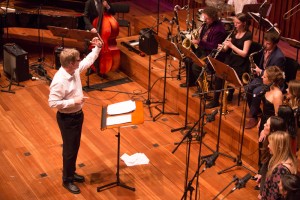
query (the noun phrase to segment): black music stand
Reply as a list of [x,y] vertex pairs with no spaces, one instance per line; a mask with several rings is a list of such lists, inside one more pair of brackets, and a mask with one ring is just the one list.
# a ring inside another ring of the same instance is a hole
[[120,128],[123,126],[127,126],[141,124],[144,122],[143,105],[144,104],[140,101],[136,101],[135,104],[136,104],[136,108],[133,112],[129,113],[123,113],[119,115],[126,114],[130,114],[132,119],[131,122],[119,124],[111,125],[107,125],[107,120],[109,116],[107,112],[107,106],[103,107],[102,108],[101,128],[101,130],[104,130],[108,128],[117,128],[118,132],[116,136],[118,138],[117,155],[117,164],[116,181],[97,188],[97,192],[99,192],[102,190],[114,187],[115,186],[119,186],[130,190],[135,191],[135,187],[130,187],[120,182],[119,172],[120,168]]
[[[200,59],[190,50],[184,47],[180,44],[177,44],[177,47],[182,54],[183,54],[185,58],[190,58],[193,62],[197,64],[198,66],[203,67],[205,66],[205,63]],[[189,83],[187,80],[186,95],[186,102],[185,119],[184,126],[179,128],[171,129],[171,132],[173,132],[186,129],[187,128],[188,121],[187,123],[188,113],[189,95]],[[186,78],[188,81],[190,76],[189,71],[191,70],[187,70],[186,74]],[[182,58],[183,56],[181,54],[181,58],[180,60],[184,59]]]
[[[249,14],[250,12],[255,13],[259,13],[260,17],[261,16],[258,21],[258,25],[259,35],[258,42],[260,42],[260,31],[262,26],[261,25],[261,18],[263,17],[265,18],[269,13],[272,6],[272,4],[268,3],[264,2],[266,3],[256,4],[248,4],[244,5],[242,12],[242,13],[246,14],[251,17],[253,17]],[[253,23],[252,29],[252,33],[254,33],[254,25]]]
[[300,41],[294,39],[281,36],[280,38],[282,38],[280,39],[286,42],[291,46],[297,49],[296,56],[296,61],[298,61],[298,57],[300,46]]
[[[234,69],[224,63],[217,60],[211,57],[207,57],[208,60],[215,71],[216,76],[217,76],[226,81],[235,85],[236,86],[240,87],[243,85],[242,84],[236,73]],[[222,113],[223,101],[221,101],[220,108],[218,131],[217,141],[216,148],[215,152],[217,152],[221,155],[225,156],[232,159],[235,163],[236,160],[237,159],[229,155],[220,152],[219,153],[220,139],[220,133],[221,129]],[[221,98],[222,100],[226,91],[224,90],[229,90],[225,88],[222,90],[219,91],[222,92]],[[207,155],[210,156],[212,155]],[[206,157],[208,156],[203,156]]]
[[163,96],[162,105],[162,109],[159,109],[156,105],[155,108],[160,111],[159,112],[156,116],[153,117],[153,121],[156,121],[157,117],[158,117],[162,114],[179,115],[179,113],[177,113],[165,112],[166,91],[166,80],[167,64],[168,56],[170,55],[180,60],[182,59],[182,56],[179,51],[175,44],[157,35],[155,35],[155,38],[159,44],[161,48],[161,50],[165,52],[166,53],[165,62],[164,77]]

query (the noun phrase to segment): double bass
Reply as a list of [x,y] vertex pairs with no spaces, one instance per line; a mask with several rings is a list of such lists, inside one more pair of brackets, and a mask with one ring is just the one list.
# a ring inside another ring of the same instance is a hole
[[[105,74],[111,71],[117,70],[120,64],[120,50],[117,46],[116,37],[118,36],[119,32],[119,25],[115,18],[110,14],[104,12],[104,7],[105,6],[101,5],[101,12],[100,12],[98,17],[94,19],[92,25],[96,28],[98,33],[101,37],[103,41],[103,45],[98,58],[99,62],[96,62],[98,66],[94,66],[94,64],[91,68],[96,72],[98,72],[101,74]],[[98,67],[99,71],[95,69],[97,69]]]

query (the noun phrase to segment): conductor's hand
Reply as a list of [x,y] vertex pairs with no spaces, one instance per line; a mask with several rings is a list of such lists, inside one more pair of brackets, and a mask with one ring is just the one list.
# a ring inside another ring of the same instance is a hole
[[90,32],[95,33],[97,33],[97,29],[96,28],[92,28],[90,31]]
[[75,106],[76,105],[81,105],[85,100],[86,99],[82,96],[78,96],[80,97],[74,97]]
[[100,48],[102,47],[103,43],[98,37],[94,37],[91,42],[92,44],[92,45],[96,46]]
[[103,3],[103,5],[106,9],[110,9],[110,7],[108,3],[106,2],[108,1],[103,1],[102,5]]

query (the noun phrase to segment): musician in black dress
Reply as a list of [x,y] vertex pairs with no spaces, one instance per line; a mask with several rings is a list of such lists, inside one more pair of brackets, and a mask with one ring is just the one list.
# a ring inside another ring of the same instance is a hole
[[[248,70],[249,63],[248,54],[252,41],[252,35],[248,28],[249,26],[249,22],[247,16],[243,13],[238,13],[234,18],[234,23],[235,29],[233,33],[230,38],[223,43],[218,45],[218,50],[222,49],[224,51],[228,51],[230,48],[230,53],[225,59],[224,63],[228,65],[234,69],[241,80],[242,74]],[[206,105],[206,108],[213,108],[219,106],[219,100],[220,92],[215,92],[213,100]],[[221,78],[216,76],[215,79],[215,90],[221,90],[224,82]],[[228,99],[231,101],[234,89],[230,89],[229,92]]]

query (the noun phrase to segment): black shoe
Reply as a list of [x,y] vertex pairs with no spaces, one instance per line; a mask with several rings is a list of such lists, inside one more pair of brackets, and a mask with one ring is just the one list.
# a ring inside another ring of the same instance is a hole
[[209,108],[214,108],[219,106],[219,102],[214,100],[212,101],[205,105],[207,106],[204,108],[211,109]]
[[85,75],[88,76],[95,73],[91,68],[89,68],[86,73]]
[[72,182],[63,182],[63,187],[64,187],[69,191],[74,194],[79,194],[80,193],[80,189]]
[[78,182],[81,183],[85,181],[85,180],[84,176],[82,176],[78,174],[75,173],[74,176],[74,180],[73,178],[74,182]]
[[257,184],[254,188],[254,190],[260,190],[260,188]]
[[98,76],[103,79],[105,79],[109,77],[105,74],[98,73]]
[[255,180],[259,179],[255,176],[251,176],[251,180],[257,181]]
[[[182,83],[181,85],[180,83],[180,87],[185,88],[187,87],[187,84],[186,83]],[[189,87],[192,87],[197,85],[195,84],[191,84],[190,82]]]

